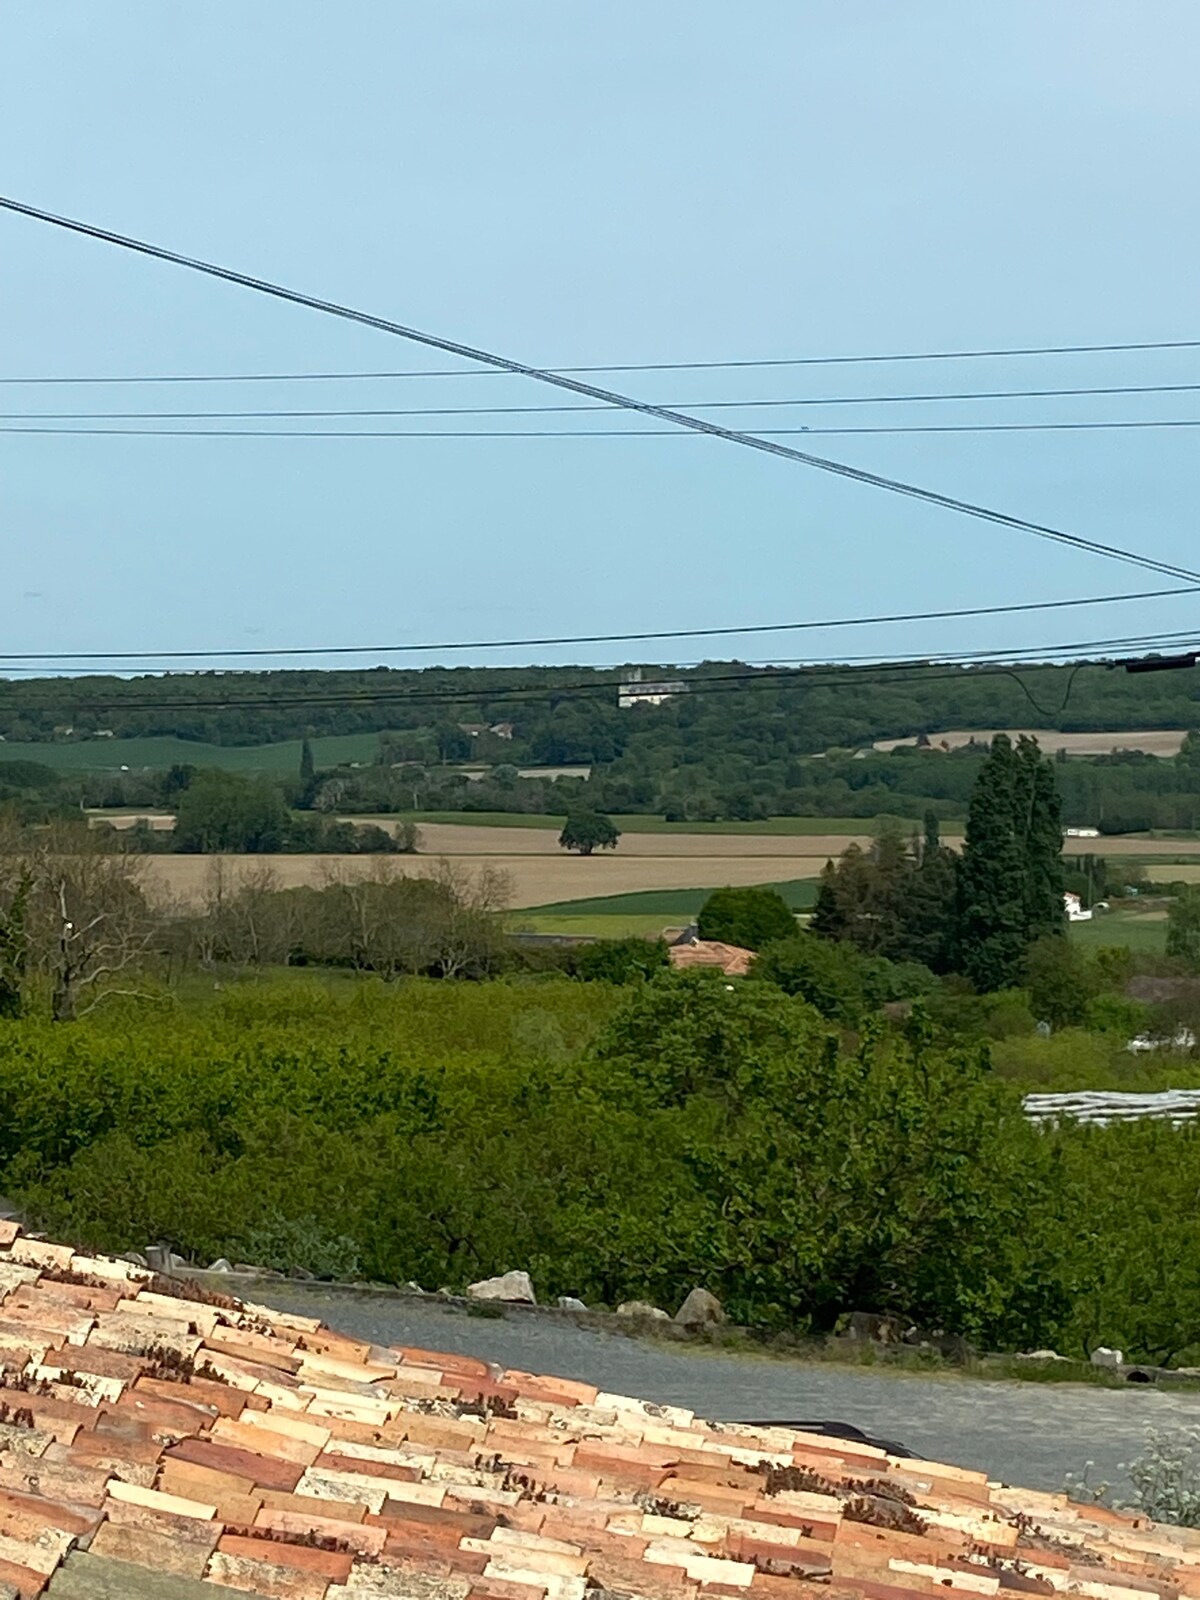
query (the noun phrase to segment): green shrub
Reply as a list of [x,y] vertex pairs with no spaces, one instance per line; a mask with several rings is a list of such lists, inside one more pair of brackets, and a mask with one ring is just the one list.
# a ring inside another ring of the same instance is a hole
[[793,912],[777,891],[761,887],[716,889],[702,905],[698,919],[698,931],[700,939],[720,941],[758,952],[771,941],[786,938],[795,932],[797,925]]
[[621,939],[600,940],[593,944],[581,946],[575,955],[575,972],[581,979],[622,985],[649,977],[669,964],[667,947],[664,941],[633,936]]

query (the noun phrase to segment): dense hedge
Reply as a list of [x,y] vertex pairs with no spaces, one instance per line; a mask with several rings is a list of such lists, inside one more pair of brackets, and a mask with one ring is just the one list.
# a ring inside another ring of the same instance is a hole
[[0,1184],[54,1234],[117,1250],[165,1239],[189,1255],[451,1287],[513,1265],[529,1268],[542,1294],[575,1293],[594,1303],[641,1296],[673,1306],[697,1282],[715,1290],[736,1318],[770,1327],[826,1329],[847,1309],[886,1310],[999,1347],[1113,1343],[1160,1357],[1200,1339],[1200,1134],[1158,1125],[1045,1133],[1023,1121],[1016,1091],[994,1077],[983,1046],[934,1049],[919,1013],[902,1034],[869,1034],[848,1050],[808,1006],[768,986],[665,973],[629,991],[556,979],[467,986],[292,983],[229,988],[163,1015],[128,1012],[60,1028],[29,1021],[0,1024]]

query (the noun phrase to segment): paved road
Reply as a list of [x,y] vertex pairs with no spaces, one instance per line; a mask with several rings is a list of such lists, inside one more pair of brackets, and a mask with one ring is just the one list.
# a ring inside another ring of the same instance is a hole
[[1093,1481],[1125,1482],[1121,1464],[1139,1451],[1147,1423],[1163,1428],[1200,1426],[1200,1394],[1161,1393],[1145,1386],[1116,1390],[1069,1384],[1027,1384],[880,1372],[658,1344],[579,1328],[567,1321],[515,1313],[501,1320],[477,1318],[449,1306],[280,1282],[252,1295],[278,1309],[318,1316],[354,1336],[385,1344],[408,1344],[475,1355],[507,1365],[594,1382],[606,1389],[682,1406],[717,1420],[841,1421],[883,1438],[899,1439],[921,1455],[986,1470],[994,1477],[1036,1488],[1060,1490],[1065,1474],[1094,1461]]

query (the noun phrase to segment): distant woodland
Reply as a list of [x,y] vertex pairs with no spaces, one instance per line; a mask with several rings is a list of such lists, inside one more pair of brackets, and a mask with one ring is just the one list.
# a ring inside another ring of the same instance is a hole
[[[630,673],[571,668],[390,670],[173,675],[155,678],[42,679],[0,686],[0,733],[38,765],[40,745],[65,739],[95,741],[99,774],[53,782],[89,805],[144,804],[157,799],[152,774],[114,772],[121,741],[162,735],[227,748],[356,733],[378,735],[373,763],[297,773],[293,803],[319,811],[393,812],[429,809],[562,813],[580,804],[606,813],[658,813],[674,820],[754,820],[771,815],[961,817],[986,749],[869,752],[871,741],[965,729],[1041,726],[1065,731],[1191,729],[1200,726],[1200,677],[1195,668],[1134,675],[1102,664],[1020,667],[819,668],[800,673],[714,661],[682,675],[689,690],[659,706],[617,707],[616,683]],[[1059,763],[1058,781],[1066,824],[1093,824],[1108,832],[1200,826],[1200,750],[1193,738],[1178,758],[1162,759],[1129,751]],[[530,767],[587,766],[592,776],[520,776]],[[0,767],[0,785],[26,792],[37,786]],[[488,769],[484,781],[471,781],[458,769],[469,762]]]

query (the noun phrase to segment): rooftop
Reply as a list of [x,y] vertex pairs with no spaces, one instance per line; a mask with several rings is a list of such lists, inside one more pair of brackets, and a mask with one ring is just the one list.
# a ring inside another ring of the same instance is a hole
[[755,958],[755,952],[747,949],[718,941],[693,938],[671,945],[668,954],[672,966],[681,969],[701,967],[716,967],[731,976],[746,976]]
[[600,1392],[594,1386],[415,1348],[384,1348],[336,1334],[315,1319],[276,1312],[21,1234],[15,1224],[0,1222],[0,1596],[57,1600],[198,1600],[219,1588],[296,1600],[604,1600],[615,1595],[674,1600],[745,1596],[771,1600],[971,1600],[1004,1592],[1084,1594],[1092,1600],[1200,1600],[1200,1532],[1164,1528],[1056,1495],[1006,1488],[978,1473],[781,1427],[703,1423],[689,1411]]

